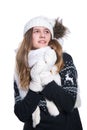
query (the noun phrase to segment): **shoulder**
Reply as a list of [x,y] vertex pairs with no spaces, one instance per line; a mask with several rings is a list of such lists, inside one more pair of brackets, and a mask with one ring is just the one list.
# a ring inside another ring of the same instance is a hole
[[65,52],[63,54],[63,59],[65,66],[69,66],[74,65],[72,56],[69,54]]
[[[77,70],[72,57],[71,55],[65,52],[64,51],[63,56],[64,66],[60,72],[61,73],[62,72],[73,71],[76,73],[77,76]],[[71,72],[69,72],[69,73],[70,73]]]
[[64,75],[63,76],[67,74],[68,73],[69,74],[73,74],[76,78],[77,76],[77,69],[73,61],[73,59],[71,55],[65,52],[64,51],[63,56],[64,66],[60,72],[60,74]]
[[68,53],[64,52],[63,55],[63,60],[65,61],[69,60],[73,60],[72,56]]

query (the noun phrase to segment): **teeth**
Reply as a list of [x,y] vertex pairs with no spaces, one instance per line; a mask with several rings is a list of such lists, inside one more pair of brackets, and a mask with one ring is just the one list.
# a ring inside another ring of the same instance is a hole
[[38,43],[45,43],[45,41],[41,41]]

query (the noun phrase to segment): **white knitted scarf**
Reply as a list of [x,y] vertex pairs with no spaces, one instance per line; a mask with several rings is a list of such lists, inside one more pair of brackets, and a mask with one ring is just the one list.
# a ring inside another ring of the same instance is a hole
[[46,52],[50,49],[52,49],[48,46],[34,50],[31,50],[28,55],[28,63],[30,68],[38,62],[39,60],[44,59],[45,52]]

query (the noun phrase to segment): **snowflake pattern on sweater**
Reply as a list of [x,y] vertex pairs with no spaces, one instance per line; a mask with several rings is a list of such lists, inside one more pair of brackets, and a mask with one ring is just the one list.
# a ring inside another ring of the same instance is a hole
[[75,98],[76,98],[78,85],[77,82],[77,71],[75,65],[74,65],[72,57],[68,54],[66,55],[65,53],[64,58],[64,67],[61,71],[60,73],[62,84],[63,89],[70,94]]

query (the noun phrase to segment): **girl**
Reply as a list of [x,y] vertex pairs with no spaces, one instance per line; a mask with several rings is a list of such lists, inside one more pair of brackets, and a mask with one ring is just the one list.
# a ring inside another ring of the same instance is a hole
[[[47,46],[51,44],[50,43],[54,44],[55,43],[51,41],[55,38],[59,39],[64,37],[68,30],[62,23],[62,21],[55,20],[51,20],[47,18],[43,17],[39,16],[41,17],[36,17],[32,19],[25,25],[24,30],[24,38],[17,52],[16,59],[16,67],[15,71],[14,82],[15,100],[14,111],[16,115],[19,119],[20,121],[24,122],[24,130],[49,130],[47,129],[54,130],[82,130],[82,127],[79,115],[78,108],[78,103],[76,103],[77,95],[77,87],[78,89],[77,80],[77,71],[73,62],[73,61],[72,57],[68,54],[63,52],[64,53],[60,53],[61,49],[59,47],[57,50],[55,46],[55,48],[58,55],[56,64],[57,70],[56,72],[60,74],[61,80],[61,85],[59,85],[55,82],[51,72],[45,73],[44,72],[42,78],[41,76],[41,81],[37,79],[35,82],[43,85],[44,82],[46,82],[45,86],[41,92],[41,88],[39,88],[36,84],[33,88],[30,84],[33,79],[33,77],[37,76],[37,72],[33,71],[33,76],[32,78],[31,72],[32,68],[29,67],[28,56],[30,51],[33,50],[39,49]],[[59,112],[59,114],[55,116],[50,115],[48,111],[46,102],[45,98],[46,98],[50,101],[54,102]],[[36,109],[38,105],[40,109],[40,114],[41,120],[40,118],[40,122],[34,129],[33,126],[32,114]],[[50,57],[50,55],[48,55],[48,60]],[[48,79],[52,79],[50,80],[48,82]]]

